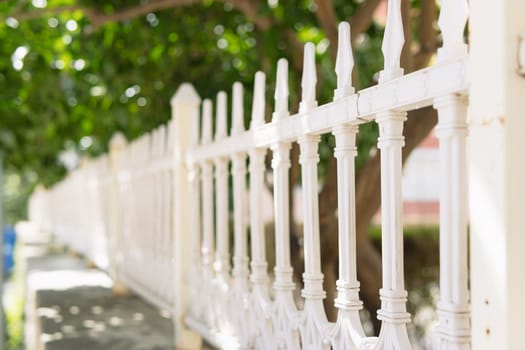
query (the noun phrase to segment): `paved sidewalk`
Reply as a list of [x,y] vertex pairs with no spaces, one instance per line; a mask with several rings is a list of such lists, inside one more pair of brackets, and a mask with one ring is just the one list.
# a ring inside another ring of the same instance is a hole
[[97,269],[89,269],[86,262],[82,259],[66,253],[53,252],[48,249],[25,246],[23,254],[27,256],[26,343],[27,350],[121,350],[156,350],[173,349],[173,324],[168,316],[135,295],[121,297],[113,296],[111,292],[112,283],[108,275]]

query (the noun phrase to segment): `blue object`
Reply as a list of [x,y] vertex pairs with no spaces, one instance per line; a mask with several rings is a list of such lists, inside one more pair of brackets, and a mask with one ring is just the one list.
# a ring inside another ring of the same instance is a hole
[[14,251],[16,240],[16,233],[14,227],[10,226],[5,226],[3,232],[3,271],[4,275],[11,273],[14,266]]

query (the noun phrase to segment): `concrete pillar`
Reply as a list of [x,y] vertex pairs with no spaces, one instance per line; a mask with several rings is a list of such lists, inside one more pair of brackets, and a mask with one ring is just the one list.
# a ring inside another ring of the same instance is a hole
[[523,349],[522,323],[525,312],[525,269],[525,236],[523,222],[525,215],[525,158],[523,154],[525,150],[525,77],[518,75],[518,57],[519,35],[525,31],[525,2],[518,0],[502,0],[498,1],[471,1],[470,36],[470,71],[471,81],[469,114],[470,134],[468,143],[469,151],[470,231],[471,265],[472,346],[475,350],[493,349]]

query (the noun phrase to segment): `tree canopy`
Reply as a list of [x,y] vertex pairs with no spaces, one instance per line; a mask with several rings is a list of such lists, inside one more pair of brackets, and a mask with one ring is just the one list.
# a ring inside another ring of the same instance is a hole
[[[268,73],[269,91],[275,74],[275,63],[280,56],[291,59],[292,106],[297,104],[302,59],[301,44],[308,41],[316,43],[321,79],[318,98],[322,102],[332,97],[335,76],[330,52],[334,47],[320,25],[316,13],[320,10],[319,3],[310,0],[273,2],[255,1],[149,1],[138,4],[134,1],[112,1],[35,0],[31,1],[8,1],[0,3],[0,48],[3,59],[0,63],[0,85],[2,100],[0,107],[0,149],[4,152],[8,171],[17,173],[30,184],[38,182],[48,186],[62,177],[71,154],[95,156],[106,150],[109,138],[117,130],[122,131],[130,140],[169,119],[169,98],[183,81],[191,81],[203,97],[213,97],[218,90],[230,91],[232,82],[241,81],[247,87],[246,103],[250,101],[254,73],[259,69]],[[355,51],[361,86],[371,85],[373,73],[381,69],[380,43],[382,24],[373,22],[367,32],[360,36]],[[361,1],[334,1],[332,13],[333,29],[338,21],[349,19],[359,9]]]

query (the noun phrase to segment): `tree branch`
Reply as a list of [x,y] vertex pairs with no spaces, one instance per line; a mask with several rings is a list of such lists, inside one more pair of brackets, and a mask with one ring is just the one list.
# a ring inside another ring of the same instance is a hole
[[170,8],[182,6],[186,6],[202,2],[199,0],[154,0],[156,1],[147,2],[137,6],[127,8],[111,14],[103,14],[98,12],[95,16],[91,18],[93,25],[100,26],[108,22],[121,22],[143,16],[149,13],[164,10]]
[[[260,1],[246,0],[233,0],[232,3],[238,10],[244,14],[247,19],[254,23],[254,24],[259,30],[264,31],[269,30],[273,24],[271,18],[259,15],[259,10],[261,5]],[[223,0],[223,2],[228,2],[226,1]]]
[[337,57],[338,37],[338,32],[337,28],[338,22],[333,6],[332,1],[328,0],[316,0],[315,2],[317,6],[316,15],[319,24],[326,36],[330,43],[330,55],[334,63]]
[[420,69],[426,67],[430,59],[436,51],[438,45],[437,38],[437,33],[434,27],[434,23],[436,14],[436,5],[434,0],[423,0],[421,3],[419,21],[418,20],[419,38],[419,51],[414,56],[414,69]]
[[109,22],[119,22],[140,17],[149,13],[163,10],[174,7],[191,5],[202,2],[199,0],[156,0],[144,3],[140,5],[129,7],[111,14],[107,14],[81,5],[69,5],[53,7],[49,7],[33,10],[29,12],[17,13],[10,16],[15,18],[19,21],[24,21],[39,18],[48,15],[57,15],[61,13],[70,12],[81,10],[95,27],[99,27]]
[[367,30],[370,25],[372,21],[373,15],[376,9],[382,0],[368,0],[362,4],[357,11],[353,14],[349,20],[352,29],[351,32],[352,41],[354,41],[357,35]]
[[[263,16],[259,14],[259,9],[261,8],[262,4],[260,0],[232,0],[232,3],[236,9],[243,13],[246,18],[253,23],[258,30],[262,32],[266,31],[275,26],[280,25],[273,17]],[[283,30],[284,37],[291,48],[288,51],[292,59],[290,63],[296,72],[300,73],[302,70],[302,56],[303,46],[297,37],[296,33],[288,27]],[[220,0],[225,2],[228,0]]]
[[410,4],[409,0],[401,0],[401,10],[403,26],[404,40],[405,40],[400,59],[401,61],[401,66],[404,70],[405,74],[412,72],[414,69],[414,63],[413,65],[414,58],[412,52],[412,38]]
[[35,19],[40,18],[44,16],[50,15],[50,16],[54,15],[58,15],[62,13],[73,12],[79,10],[83,11],[86,15],[92,12],[92,10],[83,6],[79,5],[65,5],[61,6],[41,8],[29,11],[30,12],[20,12],[16,11],[16,12],[6,17],[12,17],[19,21],[26,21]]
[[[316,16],[319,24],[330,42],[330,54],[334,62],[337,54],[338,38],[338,32],[337,30],[338,20],[331,0],[315,0],[317,7]],[[354,41],[357,35],[367,30],[372,21],[373,15],[381,0],[366,0],[351,17],[349,21],[351,25],[351,40]]]

